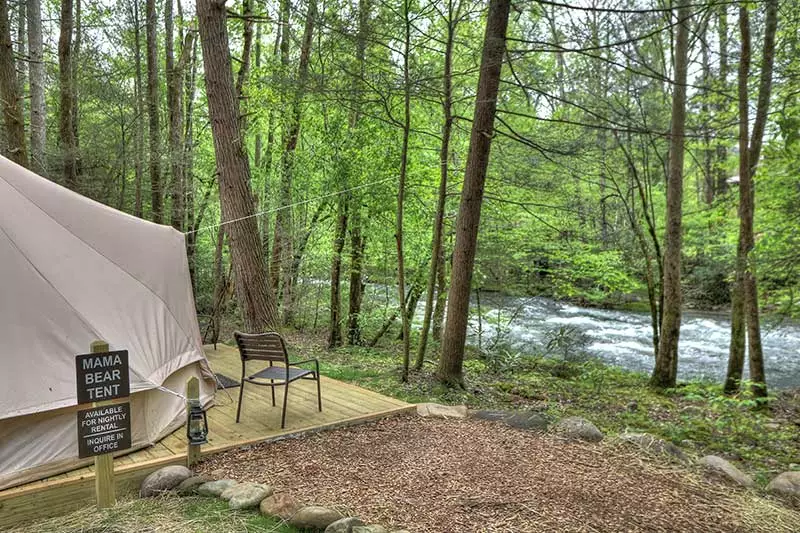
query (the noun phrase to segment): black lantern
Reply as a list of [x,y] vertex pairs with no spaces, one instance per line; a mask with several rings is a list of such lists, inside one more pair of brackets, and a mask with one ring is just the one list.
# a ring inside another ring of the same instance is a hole
[[189,445],[198,445],[207,444],[208,426],[206,413],[203,409],[198,399],[190,399],[189,404],[187,427],[187,434]]

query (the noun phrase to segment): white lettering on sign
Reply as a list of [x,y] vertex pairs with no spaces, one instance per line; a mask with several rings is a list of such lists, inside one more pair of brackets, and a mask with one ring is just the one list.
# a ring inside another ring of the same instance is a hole
[[123,364],[119,354],[112,354],[108,355],[87,358],[82,361],[83,370],[90,370],[99,367],[109,367]]

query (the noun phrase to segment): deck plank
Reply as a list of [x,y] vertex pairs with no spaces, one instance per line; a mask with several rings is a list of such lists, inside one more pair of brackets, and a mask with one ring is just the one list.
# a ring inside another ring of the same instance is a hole
[[[239,391],[238,387],[216,392],[215,406],[208,410],[209,430],[209,444],[203,447],[203,456],[238,447],[279,438],[367,421],[411,410],[413,405],[349,384],[321,376],[323,412],[317,410],[316,383],[307,379],[290,384],[285,430],[280,428],[283,387],[276,387],[276,406],[272,406],[269,388],[246,384],[241,421],[235,422]],[[68,472],[0,491],[0,530],[27,521],[65,513],[94,503],[94,468],[85,466]],[[181,427],[154,445],[116,458],[114,462],[118,494],[135,488],[146,475],[162,466],[185,463],[187,447],[185,429]],[[241,373],[241,365],[237,349],[219,344],[217,351],[207,345],[206,353],[213,370],[239,380]],[[261,369],[254,364],[247,372]]]

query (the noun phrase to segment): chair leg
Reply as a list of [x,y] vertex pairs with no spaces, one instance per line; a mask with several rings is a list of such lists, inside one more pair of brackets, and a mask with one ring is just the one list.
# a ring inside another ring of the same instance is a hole
[[284,396],[282,414],[281,429],[285,429],[285,422],[287,405],[288,393],[289,384],[290,383],[286,382],[284,390]]
[[317,387],[318,403],[318,407],[320,412],[322,411],[321,392],[320,377],[318,373],[314,376],[316,377]]
[[238,405],[237,410],[236,423],[239,423],[243,397],[243,391],[245,383],[245,382],[243,378],[240,385],[240,389]]
[[274,383],[274,379],[270,379],[271,385],[272,405],[274,407],[276,406],[275,389]]

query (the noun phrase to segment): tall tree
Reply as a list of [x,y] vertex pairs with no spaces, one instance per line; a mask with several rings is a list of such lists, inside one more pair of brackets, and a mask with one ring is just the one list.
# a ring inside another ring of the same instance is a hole
[[444,58],[442,107],[443,113],[442,138],[439,156],[440,170],[440,178],[437,203],[434,218],[431,259],[423,321],[415,363],[415,370],[421,370],[423,364],[434,307],[434,297],[439,270],[444,269],[442,248],[442,235],[447,194],[450,150],[450,140],[453,122],[452,103],[452,56],[456,27],[459,21],[461,3],[455,8],[453,0],[448,1]]
[[26,15],[27,15],[28,46],[30,59],[29,73],[30,101],[30,137],[31,169],[41,175],[47,175],[45,155],[46,137],[46,104],[45,100],[43,46],[41,4],[40,0],[28,0]]
[[151,218],[153,222],[163,223],[163,207],[161,177],[160,147],[158,57],[157,23],[156,4],[155,0],[146,0],[146,43],[147,83],[147,102],[149,122],[149,170],[151,185]]
[[739,230],[736,264],[736,273],[731,302],[731,337],[728,367],[724,389],[727,394],[738,391],[743,369],[746,342],[749,349],[750,372],[753,383],[753,393],[757,396],[767,395],[760,328],[757,285],[754,262],[751,255],[754,245],[753,222],[755,207],[755,193],[752,179],[759,161],[771,94],[778,10],[777,0],[769,0],[766,5],[763,57],[761,68],[758,99],[752,137],[749,137],[749,97],[747,84],[751,59],[751,44],[749,14],[747,5],[740,6],[739,23],[741,38],[741,52],[738,83],[739,113]]
[[141,39],[140,30],[141,22],[139,9],[140,5],[140,0],[131,0],[131,8],[134,30],[134,53],[135,69],[134,92],[136,114],[135,133],[134,190],[135,197],[134,202],[134,215],[143,218],[143,201],[142,194],[144,166],[144,113],[143,80],[141,50]]
[[[285,248],[290,245],[288,233],[292,224],[291,217],[292,213],[291,208],[285,207],[291,205],[291,188],[283,178],[287,176],[281,174],[280,207],[276,214],[275,226],[271,256],[270,269],[270,282],[277,294],[279,290],[282,269],[285,264],[284,259],[287,255]],[[290,20],[289,14],[290,8],[289,0],[280,0],[280,25],[281,29],[279,45],[279,55],[282,75],[288,78],[289,60]],[[285,91],[281,93],[281,108],[285,110],[288,104]],[[271,145],[267,147],[269,153]]]
[[673,87],[667,193],[666,224],[663,277],[663,291],[664,297],[660,339],[657,358],[651,379],[651,384],[657,387],[674,387],[676,383],[678,358],[678,346],[680,330],[682,297],[681,286],[682,209],[686,107],[686,86],[688,66],[690,11],[688,0],[681,0],[678,5],[675,44],[675,77]]
[[286,225],[283,229],[284,242],[281,263],[283,270],[282,295],[284,322],[289,324],[293,321],[294,305],[294,290],[293,285],[295,273],[292,267],[295,263],[294,259],[297,252],[294,247],[291,208],[291,193],[294,179],[295,153],[299,139],[302,114],[302,103],[307,83],[312,39],[316,13],[316,5],[315,0],[310,0],[308,4],[297,72],[297,85],[292,98],[288,129],[286,133],[285,145],[281,159],[281,181],[282,197],[289,202],[282,205],[285,216],[281,218]]
[[225,0],[197,0],[196,5],[206,78],[206,88],[217,166],[223,220],[230,240],[231,257],[239,306],[242,311],[246,329],[251,332],[258,332],[279,327],[274,293],[269,285],[264,260],[264,253],[255,216],[254,202],[250,182],[250,169],[240,125],[238,104],[233,77],[226,21]]
[[483,45],[475,108],[463,186],[456,228],[456,239],[453,255],[453,264],[442,350],[437,372],[437,379],[450,386],[463,386],[463,363],[469,307],[469,299],[485,183],[491,147],[501,71],[506,48],[506,36],[511,0],[490,0]]
[[9,20],[8,0],[0,0],[0,95],[3,101],[2,105],[9,158],[26,167],[29,163],[25,136],[24,119],[15,64],[14,51]]
[[73,0],[62,0],[61,7],[60,33],[58,46],[59,64],[60,97],[59,122],[59,139],[63,158],[64,184],[73,190],[77,188],[77,148],[75,143],[72,106],[74,102],[73,94],[72,57],[73,7]]
[[403,4],[404,24],[403,73],[404,102],[403,123],[403,132],[397,202],[395,235],[397,251],[397,266],[399,309],[401,316],[403,343],[403,363],[401,381],[407,381],[410,362],[410,328],[408,316],[406,312],[405,287],[405,275],[403,229],[405,193],[408,162],[408,153],[411,115],[410,106],[411,91],[409,66],[411,59],[411,27],[410,0],[404,0]]

